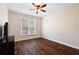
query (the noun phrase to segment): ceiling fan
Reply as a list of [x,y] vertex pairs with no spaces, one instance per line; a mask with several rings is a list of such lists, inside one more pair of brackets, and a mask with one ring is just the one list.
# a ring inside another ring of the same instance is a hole
[[34,3],[31,4],[36,8],[34,9],[28,9],[31,10],[36,10],[36,14],[38,14],[38,11],[46,12],[46,10],[44,10],[44,6],[45,7],[48,5],[46,4],[39,4],[37,5]]

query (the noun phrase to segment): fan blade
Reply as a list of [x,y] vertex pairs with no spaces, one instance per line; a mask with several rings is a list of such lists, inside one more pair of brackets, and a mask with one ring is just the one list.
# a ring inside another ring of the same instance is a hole
[[32,5],[34,5],[36,8],[36,6],[33,2]]
[[37,10],[35,9],[28,9],[31,10]]
[[45,10],[41,10],[41,11],[46,12]]
[[45,4],[40,7],[43,8],[47,6],[46,4]]

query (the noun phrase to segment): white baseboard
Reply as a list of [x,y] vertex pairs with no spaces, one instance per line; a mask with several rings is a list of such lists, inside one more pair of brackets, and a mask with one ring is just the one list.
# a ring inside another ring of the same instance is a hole
[[22,39],[14,40],[16,41],[20,41],[32,39],[42,37],[40,36],[36,36],[38,37],[34,37]]
[[79,49],[79,47],[71,45],[72,44],[69,44],[59,41],[46,37],[42,37],[52,41],[57,42],[64,45],[69,46],[76,49]]

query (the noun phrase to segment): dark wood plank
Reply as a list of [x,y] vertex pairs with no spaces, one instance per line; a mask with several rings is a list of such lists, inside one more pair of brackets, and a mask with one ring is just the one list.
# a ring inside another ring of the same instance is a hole
[[42,38],[35,38],[37,39],[33,39],[21,41],[16,42],[16,55],[79,55],[79,50],[78,49],[74,49],[74,48],[63,45],[49,40]]

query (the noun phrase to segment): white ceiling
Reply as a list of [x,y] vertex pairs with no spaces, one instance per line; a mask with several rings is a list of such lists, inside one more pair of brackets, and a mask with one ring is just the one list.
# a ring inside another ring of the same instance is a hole
[[35,10],[30,11],[29,9],[33,9],[35,7],[30,3],[8,3],[7,6],[8,4],[8,9],[13,11],[22,13],[31,15],[36,16],[43,17],[47,15],[48,14],[56,12],[58,10],[63,8],[65,6],[70,5],[72,4],[62,3],[46,3],[47,5],[45,8],[47,12],[46,13],[42,12],[39,12],[37,15]]

